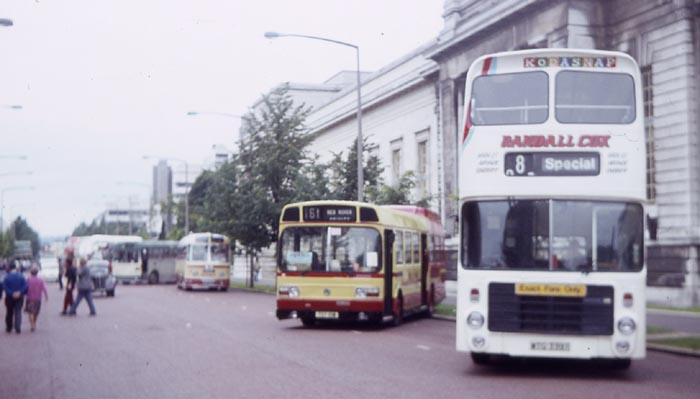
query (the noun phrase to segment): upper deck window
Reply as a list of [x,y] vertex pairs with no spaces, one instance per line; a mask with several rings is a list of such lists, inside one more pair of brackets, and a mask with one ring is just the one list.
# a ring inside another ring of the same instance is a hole
[[470,120],[475,125],[501,125],[524,124],[537,124],[545,122],[548,117],[548,75],[544,71],[480,76],[473,81],[472,94],[470,105]]
[[636,115],[634,82],[632,76],[626,74],[577,71],[563,71],[558,73],[556,77],[555,112],[556,119],[561,123],[625,124],[632,123],[635,119]]

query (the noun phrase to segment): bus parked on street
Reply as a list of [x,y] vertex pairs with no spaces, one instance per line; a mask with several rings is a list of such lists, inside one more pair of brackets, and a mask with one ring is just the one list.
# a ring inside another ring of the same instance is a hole
[[178,245],[178,241],[167,241],[149,240],[137,244],[136,248],[139,258],[142,275],[142,279],[148,282],[148,284],[173,283],[177,282],[176,265],[176,261]]
[[216,289],[224,291],[228,290],[230,284],[231,264],[229,239],[224,234],[206,233],[191,233],[181,239],[178,245],[176,263],[177,287],[188,290],[197,289]]
[[427,209],[410,206],[378,206],[359,202],[337,201],[315,201],[289,204],[284,207],[280,218],[277,260],[277,319],[298,318],[307,326],[319,321],[363,321],[400,323],[405,315],[421,312],[431,315],[435,305],[445,298],[445,273],[444,231],[437,214]]
[[133,241],[129,242],[121,242],[109,243],[102,251],[102,257],[109,261],[111,271],[118,282],[127,284],[140,282],[142,279],[142,268],[140,260],[139,251],[137,246],[141,241]]
[[628,54],[593,50],[539,49],[487,55],[476,59],[467,73],[465,95],[465,123],[459,151],[459,183],[461,239],[458,278],[456,347],[459,351],[470,352],[474,363],[485,364],[493,356],[607,359],[617,368],[628,368],[631,360],[645,357],[645,299],[644,202],[646,198],[646,153],[640,68]]

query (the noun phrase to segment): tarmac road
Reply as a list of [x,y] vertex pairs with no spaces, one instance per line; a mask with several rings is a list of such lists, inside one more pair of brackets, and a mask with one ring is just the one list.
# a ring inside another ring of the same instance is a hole
[[279,322],[274,316],[274,296],[252,292],[183,292],[172,286],[119,286],[115,298],[96,299],[97,317],[89,317],[86,305],[82,304],[77,317],[59,316],[60,291],[52,284],[50,302],[43,304],[37,332],[29,333],[27,320],[22,335],[0,333],[0,398],[229,398],[395,398],[554,398],[697,398],[700,391],[700,359],[649,351],[646,360],[634,362],[630,370],[619,372],[588,362],[506,362],[487,368],[474,366],[467,354],[455,352],[454,323],[432,319],[413,319],[397,328],[372,328],[361,325],[332,325],[306,329],[294,320]]

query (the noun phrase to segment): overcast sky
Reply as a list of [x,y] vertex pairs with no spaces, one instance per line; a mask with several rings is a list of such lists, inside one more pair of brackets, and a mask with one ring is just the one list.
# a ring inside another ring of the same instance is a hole
[[[292,38],[264,39],[263,32],[272,31],[322,36],[360,45],[362,70],[375,71],[436,36],[442,27],[442,0],[320,0],[316,1],[150,0],[87,0],[55,1],[3,0],[0,6],[0,17],[13,19],[14,27],[0,27],[0,189],[4,190],[4,226],[19,213],[42,235],[68,235],[80,221],[90,221],[108,206],[128,208],[129,198],[145,207],[150,196],[153,160],[143,160],[144,155],[180,158],[199,166],[211,155],[212,144],[234,145],[240,120],[213,115],[185,116],[190,110],[242,114],[264,92],[284,81],[321,83],[340,70],[355,70],[354,50],[323,42]],[[31,176],[4,175],[4,173],[31,171]],[[27,160],[6,159],[5,156],[27,155]],[[30,184],[34,190],[11,189]],[[22,105],[21,111],[6,107],[15,104]],[[176,172],[183,168],[173,163]]]

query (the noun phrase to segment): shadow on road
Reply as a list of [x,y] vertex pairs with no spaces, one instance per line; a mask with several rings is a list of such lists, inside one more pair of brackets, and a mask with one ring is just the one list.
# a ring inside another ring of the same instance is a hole
[[465,371],[465,374],[472,376],[501,378],[502,377],[518,377],[567,378],[596,380],[607,379],[618,381],[626,380],[639,382],[639,375],[634,375],[634,362],[629,370],[616,369],[610,361],[602,360],[554,359],[530,358],[496,358],[486,365],[474,365]]

